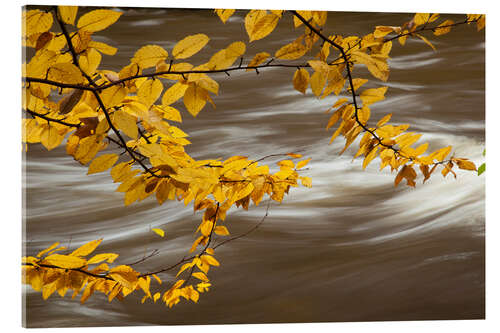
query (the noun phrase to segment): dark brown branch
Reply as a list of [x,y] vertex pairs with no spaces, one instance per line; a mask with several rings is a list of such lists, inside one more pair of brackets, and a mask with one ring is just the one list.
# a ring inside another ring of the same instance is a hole
[[115,280],[110,277],[106,276],[108,275],[103,275],[95,274],[80,268],[64,268],[53,265],[45,264],[41,264],[37,263],[36,265],[31,263],[22,262],[21,265],[28,266],[32,266],[37,267],[37,266],[45,268],[59,269],[63,270],[74,271],[82,273],[92,277],[115,281]]
[[48,121],[46,122],[53,122],[61,124],[66,126],[71,127],[79,128],[81,125],[81,123],[76,124],[72,123],[68,123],[62,120],[54,118],[49,117],[43,114],[33,111],[29,109],[26,109],[25,111],[30,114],[37,117],[38,117]]
[[57,6],[54,6],[54,10],[56,19],[65,37],[70,52],[72,56],[72,60],[74,65],[78,67],[78,68],[82,74],[87,80],[91,85],[96,86],[95,82],[86,74],[80,66],[77,57],[78,55],[72,43],[72,38],[70,37],[65,25],[65,24],[59,16],[59,14]]

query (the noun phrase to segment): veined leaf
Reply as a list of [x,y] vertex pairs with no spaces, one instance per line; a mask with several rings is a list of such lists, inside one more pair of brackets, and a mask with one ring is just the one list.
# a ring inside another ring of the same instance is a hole
[[48,256],[41,263],[53,265],[61,268],[65,268],[69,269],[80,268],[86,265],[87,261],[85,259],[70,255],[66,255],[55,254]]
[[303,56],[307,51],[307,49],[303,44],[295,42],[286,45],[282,47],[275,53],[275,57],[286,60],[294,60],[299,58]]
[[208,42],[210,40],[208,36],[204,34],[197,34],[188,36],[183,39],[176,44],[173,49],[172,54],[176,59],[183,59],[188,58],[200,51]]
[[293,84],[295,89],[300,92],[304,94],[306,93],[307,88],[309,84],[310,76],[308,71],[303,68],[300,68],[295,71],[293,78]]
[[160,46],[156,45],[147,45],[142,47],[136,52],[131,60],[133,63],[137,63],[141,68],[147,68],[156,66],[160,62],[165,60],[168,56],[168,52]]
[[105,154],[100,156],[93,160],[89,166],[89,168],[87,174],[88,175],[105,171],[112,167],[116,162],[118,159],[118,155],[116,154]]
[[77,14],[78,8],[77,6],[58,6],[58,11],[61,18],[64,23],[68,24],[73,25]]
[[234,13],[236,9],[216,9],[214,10],[224,24]]
[[98,239],[98,240],[91,241],[83,245],[71,253],[70,256],[80,256],[78,257],[86,256],[93,252],[99,245],[102,241],[102,239]]
[[94,10],[81,16],[77,24],[77,28],[91,32],[95,32],[100,31],[105,29],[117,21],[122,14],[122,13],[116,11],[104,9],[97,9],[99,10]]

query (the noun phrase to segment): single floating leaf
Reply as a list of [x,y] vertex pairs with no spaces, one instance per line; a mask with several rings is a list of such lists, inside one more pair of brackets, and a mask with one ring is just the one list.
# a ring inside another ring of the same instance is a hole
[[160,237],[164,237],[165,233],[162,229],[156,228],[152,228],[151,230],[155,233],[159,235]]

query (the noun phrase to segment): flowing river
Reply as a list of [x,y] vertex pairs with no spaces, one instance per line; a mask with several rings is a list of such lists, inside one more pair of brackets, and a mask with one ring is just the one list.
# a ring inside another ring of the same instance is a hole
[[[291,84],[294,68],[269,68],[256,72],[213,75],[220,85],[220,95],[214,97],[216,109],[209,105],[195,118],[188,114],[181,103],[175,105],[182,111],[183,121],[180,127],[189,134],[192,144],[186,148],[194,158],[227,158],[236,154],[255,159],[274,153],[299,152],[312,159],[303,175],[313,178],[313,188],[293,188],[281,204],[271,203],[266,221],[249,235],[218,248],[216,256],[222,265],[209,271],[213,286],[196,304],[183,301],[170,310],[160,303],[140,303],[141,293],[108,303],[106,297],[99,292],[81,306],[78,298],[52,296],[46,301],[29,287],[23,288],[27,327],[307,322],[484,318],[485,311],[485,177],[472,172],[457,171],[457,180],[450,174],[444,179],[437,171],[426,184],[417,183],[416,188],[392,185],[395,176],[386,169],[380,173],[377,159],[364,171],[361,159],[352,160],[357,144],[339,156],[345,141],[340,138],[328,145],[332,132],[324,130],[329,116],[323,112],[335,102],[335,96],[319,100],[308,90],[306,97],[294,90]],[[126,207],[108,172],[86,176],[87,169],[65,154],[64,147],[48,152],[39,145],[31,145],[24,159],[24,243],[26,254],[31,255],[57,241],[74,248],[93,239],[104,238],[98,251],[119,253],[118,263],[127,264],[138,260],[155,249],[161,253],[133,267],[144,272],[171,265],[187,254],[201,216],[179,202],[167,202],[160,206],[153,197]],[[437,53],[420,40],[410,39],[403,48],[395,41],[390,61],[391,73],[387,84],[374,79],[364,70],[357,70],[354,76],[370,78],[367,87],[389,86],[385,100],[372,105],[372,119],[380,119],[385,113],[393,113],[392,123],[407,123],[430,144],[429,151],[452,144],[456,156],[470,158],[478,166],[482,163],[485,135],[485,50],[484,31],[476,32],[476,27],[461,25],[442,37],[426,34],[437,48]],[[116,70],[128,64],[135,51],[145,44],[158,44],[170,51],[177,41],[187,35],[203,32],[211,38],[210,43],[192,59],[195,64],[202,63],[218,50],[237,40],[249,42],[243,24],[244,12],[238,12],[224,25],[211,10],[125,9],[118,22],[94,37],[120,49],[114,57],[103,56],[102,68]],[[400,25],[412,18],[409,14],[330,12],[325,34],[361,35],[371,32],[378,25]],[[294,30],[291,16],[286,14],[270,37],[248,44],[245,63],[262,50],[272,53],[301,33]],[[264,200],[257,208],[230,210],[227,221],[232,236],[242,233],[259,223],[267,210]],[[155,227],[163,228],[167,235],[162,239],[149,230]],[[462,21],[466,15],[446,15],[453,21]],[[176,270],[161,276],[171,282]]]

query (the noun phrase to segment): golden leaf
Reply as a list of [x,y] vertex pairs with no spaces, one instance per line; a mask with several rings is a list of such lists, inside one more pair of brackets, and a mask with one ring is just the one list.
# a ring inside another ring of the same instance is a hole
[[100,64],[102,57],[99,52],[92,48],[88,48],[82,55],[81,54],[78,61],[79,61],[80,68],[89,76],[93,76]]
[[61,19],[64,23],[68,24],[73,25],[77,14],[78,8],[77,6],[58,6],[58,12]]
[[272,13],[268,14],[262,16],[258,14],[258,19],[254,20],[250,20],[248,25],[245,23],[250,40],[250,42],[261,39],[265,37],[271,33],[275,28],[280,18],[280,17]]
[[385,94],[388,88],[389,87],[382,87],[378,88],[375,88],[367,89],[362,92],[360,96],[360,98],[362,101],[364,106],[367,106],[381,100],[385,99]]
[[275,53],[275,57],[286,60],[295,60],[303,56],[307,51],[307,49],[303,44],[295,42],[286,45],[282,47]]
[[113,263],[119,255],[114,253],[105,253],[101,254],[98,254],[94,256],[88,260],[87,264],[95,264],[103,261],[107,261],[109,263]]
[[182,82],[177,82],[166,90],[162,98],[162,104],[163,106],[167,106],[175,102],[181,98],[182,97],[183,97],[188,87],[188,84],[180,83]]
[[216,9],[214,10],[224,24],[234,13],[236,9]]
[[68,63],[57,63],[53,65],[49,68],[48,79],[54,81],[75,84],[84,83],[84,78],[81,73],[79,69],[74,64]]
[[100,156],[93,160],[89,166],[89,168],[87,174],[88,175],[105,171],[112,167],[116,162],[117,161],[119,156],[116,154],[105,154]]
[[422,25],[428,22],[429,18],[430,18],[430,14],[428,13],[416,13],[413,19],[414,24],[418,26],[418,25]]
[[206,90],[194,84],[189,84],[189,86],[186,90],[184,96],[183,101],[189,113],[195,117],[196,117],[198,113],[202,110],[206,103],[208,98],[208,94]]
[[147,106],[149,108],[158,99],[161,94],[163,90],[163,85],[160,80],[156,79],[147,80],[141,84],[137,92],[138,97],[140,102]]
[[200,34],[191,35],[186,37],[177,43],[174,47],[172,51],[172,55],[177,59],[183,59],[188,58],[200,51],[208,42],[210,40],[208,36],[200,33]]
[[309,84],[310,76],[308,72],[308,71],[303,68],[300,68],[295,71],[293,78],[293,84],[295,89],[300,92],[304,94],[306,93],[307,88]]
[[154,228],[150,229],[161,237],[164,237],[165,233],[162,229],[156,228]]
[[97,9],[99,10],[94,10],[83,15],[78,19],[77,28],[91,32],[101,31],[105,29],[117,21],[122,14],[122,13],[116,11],[104,9]]
[[321,93],[326,83],[326,76],[317,71],[315,72],[314,72],[310,79],[310,83],[312,91],[314,95],[319,96]]
[[216,226],[214,230],[215,233],[222,236],[226,236],[230,234],[228,230],[225,226]]
[[30,10],[26,12],[24,10],[22,20],[26,25],[26,35],[28,36],[48,31],[52,26],[53,22],[53,18],[51,13],[47,13],[43,11],[37,10]]
[[56,242],[52,244],[52,245],[45,249],[39,252],[36,256],[36,257],[40,258],[42,256],[46,253],[49,252],[54,249],[59,245],[59,242]]
[[142,47],[136,52],[130,62],[136,63],[142,68],[147,68],[156,66],[160,62],[165,60],[168,56],[168,52],[160,46],[156,45],[147,45]]
[[310,162],[311,158],[304,160],[298,162],[296,168],[296,169],[300,169],[304,167]]
[[117,51],[117,48],[111,46],[105,43],[96,41],[90,41],[88,45],[88,47],[91,47],[95,49],[104,54],[109,55],[115,55]]
[[102,241],[102,239],[98,239],[98,240],[91,241],[83,245],[71,253],[70,256],[86,256],[94,251]]
[[477,170],[475,165],[473,162],[463,158],[455,158],[457,159],[453,159],[457,164],[460,169],[476,171]]
[[[248,65],[248,67],[255,67],[259,65],[265,60],[270,57],[270,54],[266,52],[259,52],[261,53],[257,53]],[[254,70],[251,68],[249,68],[245,71],[250,71]]]
[[454,21],[452,20],[445,20],[445,21],[438,25],[434,30],[434,35],[436,35],[437,36],[446,34],[450,32],[452,27],[450,25],[454,24]]
[[205,282],[208,282],[209,280],[207,276],[202,272],[196,272],[191,275],[196,278]]
[[62,268],[72,269],[76,268],[80,268],[86,265],[86,263],[87,263],[85,259],[69,255],[66,255],[55,254],[48,256],[40,263],[53,265]]
[[117,110],[113,115],[113,120],[115,123],[118,129],[122,131],[128,136],[133,139],[137,139],[138,135],[138,128],[136,122],[136,118],[132,116],[126,112],[122,110]]

